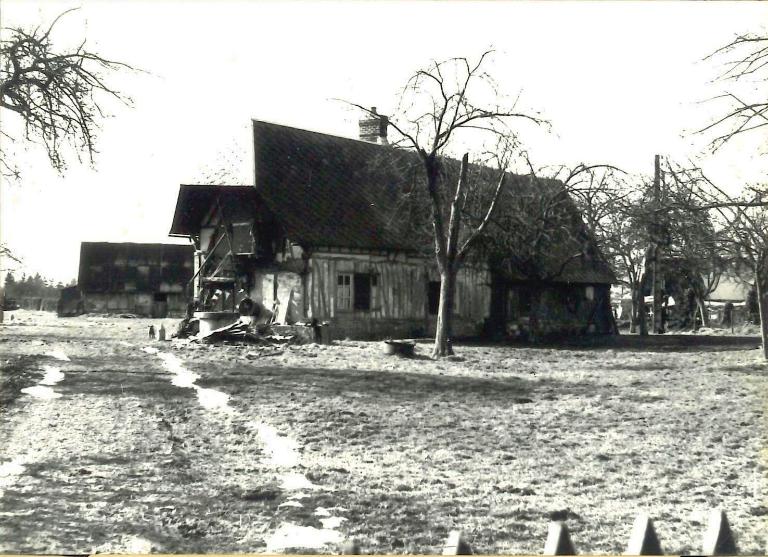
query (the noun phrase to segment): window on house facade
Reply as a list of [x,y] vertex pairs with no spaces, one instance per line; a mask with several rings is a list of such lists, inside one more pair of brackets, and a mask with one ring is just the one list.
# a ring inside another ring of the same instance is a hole
[[242,254],[252,254],[256,253],[256,244],[254,231],[252,222],[232,223],[232,249],[233,253]]
[[377,308],[378,300],[378,281],[376,275],[364,273],[339,273],[337,280],[337,309],[342,310],[369,311]]
[[337,309],[342,310],[352,310],[352,275],[345,273],[343,274],[339,274],[337,280]]
[[585,295],[586,299],[591,301],[594,300],[595,290],[594,291],[594,286],[586,286],[585,289]]

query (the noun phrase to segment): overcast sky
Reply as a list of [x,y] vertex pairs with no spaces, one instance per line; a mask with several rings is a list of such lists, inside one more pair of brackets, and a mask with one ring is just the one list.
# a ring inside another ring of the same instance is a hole
[[[80,241],[166,242],[180,183],[252,183],[249,135],[251,117],[356,138],[358,114],[334,99],[343,98],[387,112],[394,106],[397,93],[412,72],[432,60],[456,56],[476,57],[490,46],[497,50],[489,70],[505,92],[540,112],[552,122],[552,133],[522,132],[536,165],[611,163],[632,172],[652,172],[655,152],[681,160],[700,155],[706,138],[688,133],[709,123],[724,107],[701,102],[723,88],[710,82],[720,66],[701,59],[739,33],[766,31],[768,3],[620,2],[415,2],[113,1],[47,2],[0,0],[2,27],[31,27],[49,22],[68,7],[80,7],[60,21],[52,37],[65,47],[86,39],[90,50],[145,70],[112,75],[108,82],[134,99],[132,108],[108,102],[110,117],[102,123],[95,167],[77,162],[75,156],[63,177],[51,170],[43,151],[35,145],[16,152],[22,181],[2,183],[0,224],[3,242],[25,261],[24,270],[64,281],[76,278]],[[717,182],[732,189],[765,175],[766,163],[755,155],[767,142],[765,134],[745,139],[699,161]],[[15,129],[14,115],[2,114],[3,129]]]

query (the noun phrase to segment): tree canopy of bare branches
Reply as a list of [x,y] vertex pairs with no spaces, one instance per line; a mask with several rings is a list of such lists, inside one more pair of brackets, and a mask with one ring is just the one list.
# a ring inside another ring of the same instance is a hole
[[758,297],[764,356],[768,360],[768,189],[765,185],[754,187],[745,187],[738,196],[730,194],[710,180],[700,168],[693,165],[689,168],[669,168],[673,178],[677,183],[684,183],[691,196],[696,198],[697,202],[691,208],[691,212],[706,212],[714,227],[719,251],[732,267],[741,271],[748,268],[752,273]]
[[[512,121],[523,120],[536,125],[546,123],[543,119],[518,108],[517,99],[505,104],[496,84],[485,68],[492,51],[486,51],[475,62],[463,56],[434,62],[412,74],[402,91],[397,108],[388,121],[388,126],[396,132],[394,146],[408,149],[418,154],[423,174],[421,186],[428,196],[436,262],[441,278],[441,285],[436,334],[433,357],[451,355],[452,316],[457,273],[465,258],[489,225],[505,183],[508,168],[519,147],[516,133],[510,126]],[[496,174],[491,195],[486,197],[487,190],[475,186],[485,182],[474,180],[469,150],[479,155],[474,158],[494,163]],[[475,219],[467,219],[468,208],[482,198],[487,204],[477,212]],[[461,160],[458,173],[447,172],[447,160],[452,156]],[[374,111],[356,103],[350,103],[372,116],[378,116]]]
[[728,107],[722,115],[697,132],[714,132],[715,136],[709,144],[714,152],[735,136],[764,128],[768,125],[768,37],[751,33],[738,36],[705,58],[707,60],[724,60],[725,68],[718,77],[717,80],[734,86],[736,82],[752,82],[756,84],[755,92],[742,94],[731,89],[715,97],[710,101],[723,101]]
[[[105,96],[127,104],[131,100],[105,83],[105,74],[124,69],[133,69],[127,64],[107,59],[86,49],[84,42],[72,50],[60,51],[54,46],[51,36],[57,22],[72,9],[57,17],[47,29],[37,28],[28,31],[20,28],[3,29],[3,37],[0,43],[0,107],[9,113],[17,114],[23,121],[24,139],[42,143],[53,167],[60,172],[66,168],[65,145],[73,147],[80,161],[82,153],[86,153],[91,163],[96,152],[96,135],[100,120],[105,115],[102,107]],[[4,152],[1,158],[4,175],[18,175],[18,170]],[[7,141],[18,140],[7,131],[3,131],[3,139]]]

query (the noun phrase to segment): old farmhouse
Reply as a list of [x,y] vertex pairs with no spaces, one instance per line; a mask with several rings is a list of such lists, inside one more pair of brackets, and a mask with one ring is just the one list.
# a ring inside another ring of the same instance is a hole
[[181,316],[185,314],[189,297],[187,289],[193,274],[193,247],[186,245],[131,243],[83,242],[81,246],[78,281],[78,288],[82,297],[81,305],[86,312],[107,313],[130,313],[138,315],[156,317]]
[[[361,121],[361,140],[343,138],[254,120],[253,125],[255,185],[181,185],[170,235],[190,238],[195,246],[194,281],[197,305],[208,311],[233,311],[244,303],[263,319],[289,323],[313,320],[327,322],[335,338],[386,338],[431,334],[434,330],[439,294],[439,280],[430,243],[412,231],[401,202],[405,185],[393,162],[404,155],[380,140],[387,127],[376,120]],[[493,331],[524,332],[537,306],[537,324],[549,332],[606,333],[613,331],[608,292],[614,276],[600,258],[569,256],[568,262],[548,261],[548,267],[564,267],[550,280],[543,281],[517,271],[506,261],[495,265],[483,260],[465,265],[458,275],[454,334],[460,336]],[[550,259],[561,253],[584,252],[585,235],[581,218],[575,213],[573,242],[549,254]],[[525,180],[517,176],[508,194],[512,198]]]

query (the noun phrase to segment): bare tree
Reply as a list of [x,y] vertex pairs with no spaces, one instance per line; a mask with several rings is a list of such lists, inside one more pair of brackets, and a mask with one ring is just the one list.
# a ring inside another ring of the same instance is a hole
[[[521,119],[537,125],[545,121],[516,108],[517,100],[503,107],[495,82],[483,67],[492,52],[486,50],[475,63],[463,57],[434,62],[413,74],[404,87],[397,110],[389,119],[388,124],[399,136],[394,145],[417,152],[425,175],[422,185],[429,197],[435,257],[441,280],[440,297],[433,357],[442,357],[453,353],[451,345],[453,311],[457,272],[475,243],[487,228],[505,184],[510,159],[516,144],[516,135],[509,126],[510,120]],[[484,154],[495,150],[497,164],[495,186],[482,216],[470,228],[464,214],[473,188],[469,152],[470,144]],[[446,159],[458,154],[461,161],[457,177],[451,180],[446,168]],[[379,115],[362,105],[350,103],[373,116]]]
[[[725,68],[717,79],[730,85],[731,89],[715,97],[711,101],[726,102],[727,108],[722,115],[696,133],[713,132],[717,133],[710,145],[714,152],[735,136],[761,129],[768,125],[768,36],[762,36],[752,33],[737,36],[737,37],[705,58],[705,60],[724,59]],[[736,82],[752,82],[758,83],[756,97],[745,97],[754,93],[743,93],[733,90]]]
[[600,253],[611,267],[619,283],[629,289],[631,297],[630,332],[646,333],[644,301],[642,285],[648,248],[648,215],[644,208],[646,186],[638,187],[638,182],[642,183],[643,178],[629,175],[621,169],[605,164],[588,165],[583,163],[571,168],[560,167],[554,176],[562,181],[568,193],[577,205],[593,242],[597,244]]
[[[58,51],[52,42],[51,34],[60,18],[74,10],[68,10],[59,15],[47,29],[36,28],[30,31],[19,28],[3,29],[4,36],[0,42],[0,105],[6,112],[18,115],[24,128],[24,139],[41,142],[44,146],[51,164],[60,173],[66,168],[64,145],[72,146],[80,161],[82,152],[86,153],[92,163],[96,149],[96,135],[100,119],[104,117],[103,102],[105,96],[126,103],[131,102],[128,98],[105,83],[104,74],[123,69],[133,69],[127,64],[107,59],[86,49],[84,41],[74,50]],[[18,177],[19,170],[7,157],[7,152],[0,152],[0,163],[4,175]],[[2,130],[3,141],[18,140],[8,130]]]
[[705,303],[708,297],[717,287],[730,258],[727,247],[727,238],[719,228],[706,204],[701,198],[701,191],[707,187],[698,168],[685,168],[666,159],[666,173],[670,178],[666,190],[667,221],[669,225],[670,237],[669,254],[692,292],[695,306],[692,318],[692,324],[695,329],[697,321],[695,316],[697,309],[703,326],[709,326],[709,318]]
[[560,167],[552,177],[561,180],[568,193],[576,203],[580,210],[585,224],[599,241],[598,235],[604,223],[631,194],[633,190],[625,186],[626,172],[614,166],[606,164],[599,164],[589,165],[581,163],[572,168]]
[[529,285],[527,290],[530,296],[529,333],[531,340],[536,340],[540,332],[540,321],[544,284],[556,281],[574,266],[602,257],[595,245],[588,228],[584,225],[580,214],[563,183],[557,180],[538,177],[532,170],[529,176],[516,176],[514,187],[505,192],[500,201],[501,209],[495,213],[491,220],[492,224],[484,240],[484,247],[493,268],[509,276],[517,277]]
[[[745,188],[738,199],[730,196],[710,182],[712,189],[720,199],[713,204],[713,209],[722,219],[724,236],[736,261],[748,266],[753,270],[758,299],[764,355],[768,360],[768,208],[768,189],[765,185],[752,188]],[[757,203],[764,203],[758,207]]]
[[715,184],[698,168],[694,166],[688,173],[692,193],[701,201],[693,210],[709,212],[715,225],[722,248],[726,250],[731,263],[737,267],[746,267],[752,270],[757,294],[761,324],[761,332],[764,358],[768,359],[768,188],[764,185],[756,187],[745,187],[739,195],[731,195]]
[[627,198],[621,205],[617,205],[617,210],[608,217],[602,227],[603,233],[603,243],[605,252],[613,263],[618,280],[629,289],[631,302],[630,317],[630,333],[639,332],[642,336],[647,334],[646,313],[643,286],[648,247],[646,215],[642,210],[642,202]]

